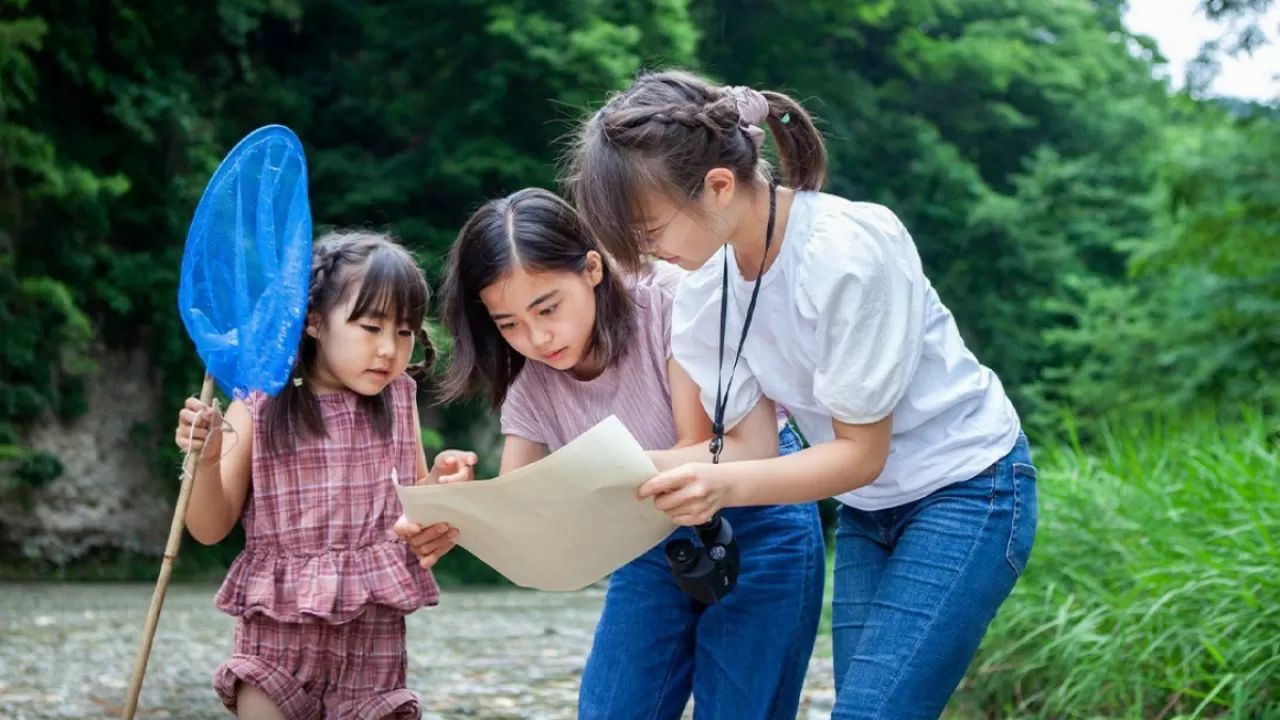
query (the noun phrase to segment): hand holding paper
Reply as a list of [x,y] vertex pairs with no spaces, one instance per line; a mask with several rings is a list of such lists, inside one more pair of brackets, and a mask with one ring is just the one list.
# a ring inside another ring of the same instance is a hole
[[[423,528],[402,515],[393,526],[393,532],[408,544],[419,560],[423,569],[430,569],[448,552],[454,547],[458,531],[442,522]],[[478,460],[476,453],[456,450],[444,450],[437,454],[426,477],[417,479],[415,484],[445,484],[453,482],[465,482],[473,479],[473,467]],[[400,485],[395,468],[392,468],[392,481],[394,485]]]
[[726,505],[727,488],[721,476],[716,474],[717,465],[709,463],[687,463],[661,473],[646,481],[637,492],[637,497],[643,500],[653,497],[655,508],[668,514],[677,525],[696,526],[707,522]]
[[408,544],[418,558],[421,566],[425,569],[430,569],[448,552],[456,545],[458,530],[442,523],[423,528],[402,515],[393,526],[394,533]]
[[658,471],[622,422],[612,415],[559,450],[531,464],[489,481],[396,487],[407,519],[423,527],[443,522],[459,530],[456,542],[519,586],[548,591],[570,591],[586,587],[657,545],[676,527],[654,504],[636,499],[637,488]]

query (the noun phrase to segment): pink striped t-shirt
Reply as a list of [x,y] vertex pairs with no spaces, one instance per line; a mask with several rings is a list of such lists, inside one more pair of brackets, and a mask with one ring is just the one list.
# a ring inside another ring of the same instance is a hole
[[672,412],[667,363],[670,356],[670,329],[672,302],[682,272],[677,268],[658,263],[652,271],[626,279],[637,315],[632,342],[622,359],[591,380],[579,380],[569,373],[556,370],[540,362],[527,361],[510,389],[501,411],[501,429],[504,435],[513,435],[544,445],[553,452],[613,414],[617,416],[645,450],[667,449],[674,445],[677,438]]

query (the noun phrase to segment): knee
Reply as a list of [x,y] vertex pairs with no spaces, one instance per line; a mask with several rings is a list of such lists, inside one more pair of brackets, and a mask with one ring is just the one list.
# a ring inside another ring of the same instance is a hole
[[241,682],[237,686],[236,699],[236,714],[238,718],[258,720],[285,720],[285,716],[273,700],[261,689],[255,685]]

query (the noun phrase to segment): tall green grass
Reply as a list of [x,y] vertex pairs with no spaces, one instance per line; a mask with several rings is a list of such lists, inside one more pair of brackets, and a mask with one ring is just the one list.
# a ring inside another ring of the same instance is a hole
[[1224,427],[1211,420],[1191,420],[1177,425],[1131,425],[1099,430],[1088,452],[1076,441],[1036,449],[1041,505],[1038,539],[1027,572],[997,616],[957,698],[956,706],[992,717],[1253,718],[1280,717],[1280,435],[1276,419],[1255,416]]

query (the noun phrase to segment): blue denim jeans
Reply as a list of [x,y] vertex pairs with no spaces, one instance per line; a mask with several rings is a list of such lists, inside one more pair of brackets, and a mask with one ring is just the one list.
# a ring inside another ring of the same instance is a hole
[[941,489],[924,499],[892,509],[869,512],[841,506],[836,537],[836,561],[833,580],[833,650],[837,693],[832,720],[938,718],[965,673],[993,617],[1021,575],[1030,557],[1038,521],[1036,475],[1026,437],[1020,433],[1013,451],[976,477]]
[[[823,595],[825,550],[817,506],[813,504],[733,508],[721,512],[731,524],[740,549],[740,572],[737,585],[722,601],[704,609],[680,591],[666,561],[664,547],[670,539],[695,537],[689,528],[681,528],[648,552],[611,575],[604,607],[581,683],[578,716],[581,720],[674,720],[680,718],[692,693],[696,720],[794,720],[819,623]],[[779,434],[783,453],[797,452],[802,445],[788,427]]]

